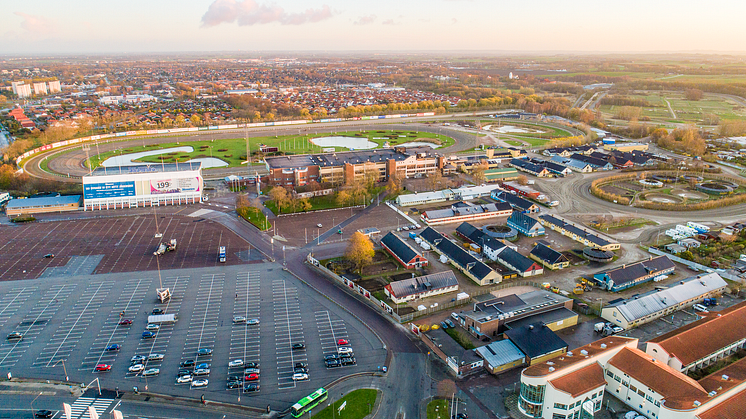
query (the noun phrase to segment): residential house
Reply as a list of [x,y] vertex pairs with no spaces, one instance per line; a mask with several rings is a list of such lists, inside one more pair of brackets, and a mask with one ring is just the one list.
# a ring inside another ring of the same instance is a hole
[[407,269],[413,269],[423,267],[428,265],[428,260],[416,249],[403,239],[392,232],[390,232],[381,239],[381,246]]
[[550,269],[555,270],[561,269],[569,266],[569,259],[563,254],[542,243],[538,243],[532,250],[529,255],[529,257],[537,261]]
[[514,212],[507,220],[507,225],[515,229],[522,234],[529,237],[534,237],[545,234],[545,230],[540,222],[526,214],[518,212]]
[[410,301],[447,293],[458,291],[459,287],[457,279],[453,271],[450,270],[429,275],[391,282],[384,287],[384,292],[394,303],[398,304]]

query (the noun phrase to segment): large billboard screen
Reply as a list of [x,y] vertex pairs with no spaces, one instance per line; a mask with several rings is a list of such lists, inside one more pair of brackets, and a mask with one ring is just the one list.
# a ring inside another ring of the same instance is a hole
[[130,181],[128,182],[111,182],[88,184],[84,185],[84,199],[93,199],[119,197],[135,196],[135,181]]
[[195,177],[191,178],[164,179],[158,180],[151,180],[151,194],[165,194],[187,192],[198,192],[200,183],[199,178]]

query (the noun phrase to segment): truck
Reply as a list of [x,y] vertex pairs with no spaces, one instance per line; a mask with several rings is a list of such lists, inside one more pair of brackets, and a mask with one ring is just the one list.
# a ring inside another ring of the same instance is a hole
[[171,298],[171,293],[169,288],[156,288],[158,300],[162,303],[164,303],[167,301]]
[[218,256],[219,262],[224,263],[226,262],[226,250],[225,246],[220,246],[219,249],[219,254]]
[[159,256],[165,254],[166,252],[175,251],[177,248],[177,241],[176,239],[172,239],[168,242],[161,242],[158,247],[154,253],[154,255]]

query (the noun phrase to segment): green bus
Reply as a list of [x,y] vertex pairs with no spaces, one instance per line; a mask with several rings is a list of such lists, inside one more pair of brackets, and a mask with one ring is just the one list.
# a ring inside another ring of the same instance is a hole
[[291,411],[292,416],[296,418],[301,417],[301,416],[315,407],[321,402],[327,399],[328,394],[326,389],[320,388],[308,396],[305,397],[292,406]]

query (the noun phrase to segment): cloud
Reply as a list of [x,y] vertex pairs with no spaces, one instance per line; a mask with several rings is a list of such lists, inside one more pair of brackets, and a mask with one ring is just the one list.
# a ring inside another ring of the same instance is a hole
[[356,25],[365,25],[374,23],[376,21],[377,17],[376,15],[368,15],[366,16],[361,16],[353,23]]
[[57,25],[52,21],[42,16],[37,16],[31,15],[21,12],[14,12],[15,15],[20,17],[23,19],[20,24],[20,27],[27,32],[29,37],[40,39],[55,34],[57,31]]
[[455,18],[452,18],[451,22],[454,24],[458,22],[459,21]]
[[388,19],[384,21],[381,23],[384,25],[396,25],[396,24],[393,19]]
[[215,0],[210,6],[202,18],[202,25],[207,27],[214,26],[224,23],[231,23],[235,22],[240,26],[249,26],[276,22],[285,25],[297,25],[322,21],[330,18],[333,14],[329,6],[325,5],[317,9],[310,8],[298,13],[292,13],[274,4],[259,4],[254,0]]

